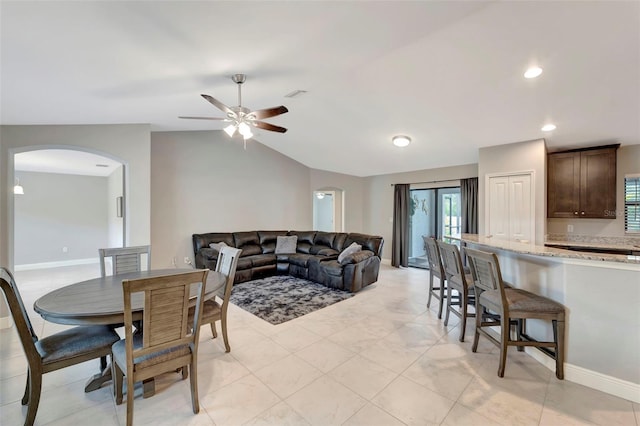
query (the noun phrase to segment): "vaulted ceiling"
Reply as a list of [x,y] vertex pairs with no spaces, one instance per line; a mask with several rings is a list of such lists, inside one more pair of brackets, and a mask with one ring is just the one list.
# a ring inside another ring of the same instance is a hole
[[[291,112],[266,121],[288,128],[287,134],[258,131],[254,139],[312,168],[364,176],[477,162],[478,147],[544,138],[550,150],[607,143],[639,144],[640,136],[640,1],[522,1],[371,1],[150,2],[2,1],[0,5],[0,123],[9,125],[150,123],[152,131],[177,131],[222,129],[223,122],[177,119],[179,115],[223,116],[199,96],[204,92],[232,106],[237,104],[237,91],[230,75],[243,72],[249,77],[243,87],[243,104],[253,110],[284,104]],[[408,134],[413,142],[404,149],[391,145],[392,135]],[[527,80],[522,75],[531,64],[544,68],[542,76]],[[541,126],[550,121],[558,126],[552,133],[541,132]],[[295,98],[284,97],[295,89],[308,92]]]

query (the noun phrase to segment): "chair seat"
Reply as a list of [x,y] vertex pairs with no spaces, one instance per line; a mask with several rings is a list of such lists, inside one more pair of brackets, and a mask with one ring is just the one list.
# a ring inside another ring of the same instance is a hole
[[42,359],[44,365],[76,357],[79,358],[103,350],[105,355],[109,353],[112,345],[120,339],[119,335],[111,328],[107,326],[81,326],[63,331],[39,340],[35,344],[36,348]]
[[[508,302],[509,313],[512,318],[520,318],[518,317],[532,318],[557,314],[561,314],[565,313],[564,306],[548,298],[520,289],[508,287],[504,289],[506,298]],[[480,296],[480,301],[482,305],[492,307],[499,313],[501,303],[499,290],[493,291],[484,291]]]
[[[189,355],[191,350],[188,345],[180,345],[158,352],[134,358],[134,369],[137,370],[142,369],[185,355]],[[112,345],[112,351],[113,361],[117,363],[118,365],[126,367],[126,351],[125,340],[122,339]],[[142,348],[142,333],[134,335],[133,344],[134,350],[137,349]]]
[[[447,280],[447,281],[452,288],[462,291],[463,287],[460,276],[452,275]],[[469,274],[465,274],[465,277],[469,293],[473,293],[473,277]]]
[[[210,299],[203,302],[203,309],[201,323],[205,324],[206,323],[214,319],[218,320],[221,316],[221,306],[215,299]],[[192,325],[195,311],[195,307],[189,307],[189,314],[188,323]]]

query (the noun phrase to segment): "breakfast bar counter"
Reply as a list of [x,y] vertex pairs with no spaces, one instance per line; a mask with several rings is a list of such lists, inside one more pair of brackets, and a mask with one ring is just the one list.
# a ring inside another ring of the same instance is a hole
[[[515,242],[474,234],[463,234],[460,239],[465,246],[496,253],[499,259],[503,278],[515,286],[552,299],[564,305],[567,311],[565,379],[640,403],[640,256],[573,251],[526,242]],[[538,327],[532,322],[532,334],[538,333],[540,338],[548,337],[548,327]],[[526,351],[543,363],[548,364],[546,357],[537,356],[537,351]]]

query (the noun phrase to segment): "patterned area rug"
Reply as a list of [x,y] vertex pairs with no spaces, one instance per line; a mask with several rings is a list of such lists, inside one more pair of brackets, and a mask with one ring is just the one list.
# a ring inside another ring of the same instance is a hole
[[294,277],[281,275],[269,277],[262,279],[250,281],[234,285],[230,300],[234,304],[251,313],[273,324],[279,324],[315,311],[353,296],[353,294],[342,290],[332,289],[311,281]]

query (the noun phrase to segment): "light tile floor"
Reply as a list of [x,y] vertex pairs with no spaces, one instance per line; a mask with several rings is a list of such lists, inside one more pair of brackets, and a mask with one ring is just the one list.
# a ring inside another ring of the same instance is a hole
[[[197,415],[192,414],[188,381],[182,381],[180,375],[171,372],[158,378],[155,397],[147,399],[136,396],[134,415],[135,425],[361,425],[365,426],[426,425],[640,425],[640,405],[566,381],[558,381],[553,373],[524,353],[510,350],[505,379],[496,376],[498,362],[497,349],[483,340],[477,353],[470,352],[473,324],[468,324],[467,342],[459,343],[457,318],[446,327],[437,319],[435,303],[428,311],[425,307],[428,272],[420,269],[398,269],[382,266],[379,281],[350,299],[281,325],[273,326],[234,306],[229,311],[231,353],[226,354],[220,338],[213,340],[209,327],[203,327],[199,349],[199,385],[201,412]],[[84,382],[99,368],[96,360],[45,375],[36,425],[125,425],[125,405],[116,406],[109,386],[87,394],[83,392]],[[4,426],[22,425],[26,411],[20,404],[26,378],[26,363],[15,329],[0,330],[0,424]],[[38,297],[55,288],[99,275],[97,264],[48,270],[18,272],[17,279],[26,305],[30,308]],[[31,310],[30,316],[39,335],[44,336],[61,330],[65,326],[45,322]]]

